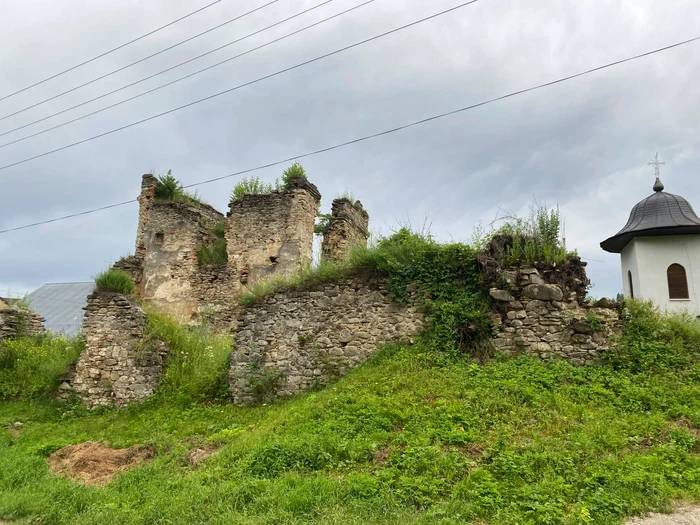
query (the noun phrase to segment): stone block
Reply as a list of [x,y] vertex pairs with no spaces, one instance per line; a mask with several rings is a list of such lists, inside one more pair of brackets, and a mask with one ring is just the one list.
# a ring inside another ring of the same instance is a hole
[[530,284],[524,288],[523,292],[526,297],[542,301],[561,301],[564,296],[562,291],[558,286],[550,284]]
[[516,300],[513,296],[509,291],[493,288],[489,292],[490,296],[494,299],[498,301],[508,302]]

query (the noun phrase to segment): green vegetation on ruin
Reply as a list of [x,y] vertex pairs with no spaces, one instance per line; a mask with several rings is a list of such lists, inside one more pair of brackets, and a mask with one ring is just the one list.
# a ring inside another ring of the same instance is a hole
[[224,266],[228,260],[227,243],[225,237],[225,221],[220,221],[213,226],[212,231],[214,239],[211,243],[201,246],[197,249],[198,264],[203,265]]
[[[419,343],[409,347],[388,345],[364,365],[322,391],[304,394],[267,406],[243,407],[212,401],[189,404],[160,395],[145,403],[124,409],[87,410],[77,405],[61,405],[48,397],[0,401],[0,519],[13,523],[126,524],[148,523],[343,524],[575,524],[616,525],[628,516],[654,509],[667,510],[672,500],[700,501],[700,329],[698,321],[680,316],[664,317],[642,303],[631,303],[625,311],[626,328],[618,358],[604,365],[576,367],[564,362],[545,362],[529,357],[497,357],[481,365],[465,356],[449,355]],[[88,487],[50,475],[45,458],[60,447],[89,440],[108,441],[115,448],[147,443],[157,451],[153,461],[120,475],[104,488]],[[187,458],[198,447],[217,452],[196,467]],[[13,427],[16,421],[24,424],[19,432]]]
[[281,179],[277,179],[272,183],[266,183],[260,180],[257,176],[241,179],[234,187],[230,195],[230,202],[234,202],[247,195],[263,195],[270,194],[277,191],[285,191],[291,189],[293,180],[297,178],[308,180],[306,172],[300,162],[295,162],[284,170]]
[[423,336],[427,345],[446,352],[461,351],[489,335],[489,306],[487,288],[478,266],[474,251],[467,244],[439,244],[429,234],[412,232],[405,227],[388,237],[381,239],[372,247],[354,249],[345,260],[337,262],[323,261],[315,267],[306,269],[289,278],[275,278],[252,287],[249,293],[242,296],[241,301],[244,305],[254,304],[268,295],[280,292],[312,289],[322,284],[343,281],[363,273],[368,274],[377,273],[388,278],[394,299],[405,303],[409,298],[408,285],[414,285],[420,301],[425,305],[431,318],[431,329]]
[[169,170],[166,175],[161,175],[157,176],[157,181],[155,193],[155,198],[158,200],[176,202],[180,202],[193,205],[199,205],[203,202],[196,191],[194,193],[186,191],[180,181],[172,175],[172,170]]
[[227,377],[230,353],[233,347],[233,338],[227,335],[214,333],[207,325],[199,326],[184,326],[165,315],[149,310],[144,341],[145,346],[156,344],[158,340],[165,342],[170,350],[167,366],[162,376],[157,395],[171,403],[189,404],[200,401],[226,398],[228,390]]
[[112,269],[108,269],[94,276],[94,280],[98,291],[119,293],[128,296],[133,295],[136,290],[132,277],[127,273],[121,270]]

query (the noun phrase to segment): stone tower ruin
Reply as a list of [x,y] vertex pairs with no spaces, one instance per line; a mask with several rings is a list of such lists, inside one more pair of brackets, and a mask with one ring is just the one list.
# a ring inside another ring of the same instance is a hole
[[352,203],[349,199],[340,198],[333,201],[329,226],[323,235],[322,250],[322,259],[332,261],[337,261],[347,256],[351,249],[356,246],[366,246],[369,236],[368,223],[370,218],[359,200]]

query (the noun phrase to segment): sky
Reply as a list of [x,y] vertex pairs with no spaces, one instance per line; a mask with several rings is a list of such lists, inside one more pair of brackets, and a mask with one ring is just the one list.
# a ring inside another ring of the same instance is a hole
[[[0,230],[137,198],[142,173],[172,171],[185,185],[292,157],[513,92],[699,35],[700,11],[692,1],[610,0],[479,0],[473,4],[393,34],[150,121],[0,171]],[[655,171],[647,164],[659,151],[665,188],[700,206],[700,149],[700,93],[695,72],[700,64],[700,41],[381,137],[303,159],[307,174],[323,194],[322,211],[328,211],[333,197],[349,190],[369,211],[371,232],[382,236],[403,225],[427,229],[440,241],[470,241],[476,226],[486,227],[503,214],[527,214],[534,201],[558,208],[565,221],[566,244],[586,259],[594,297],[613,296],[622,290],[619,256],[601,251],[599,243],[623,227],[634,204],[651,194]],[[304,15],[159,76],[66,113],[0,137],[0,167],[97,135],[278,71],[449,8],[465,0],[376,0],[347,14],[138,99],[16,144],[1,145],[91,112],[253,48],[359,4],[365,0],[333,0]],[[99,2],[36,0],[29,2],[0,0],[0,98],[140,36],[207,4],[209,0],[103,0]],[[0,134],[136,81],[249,34],[325,1],[279,0],[261,10],[108,77],[8,118],[3,117],[147,56],[266,3],[271,0],[225,0],[138,42],[0,102]],[[0,235],[0,295],[25,294],[48,282],[84,282],[134,248],[138,206],[134,204]],[[196,188],[203,199],[224,213],[236,176]],[[270,182],[282,173],[284,164],[254,172]]]

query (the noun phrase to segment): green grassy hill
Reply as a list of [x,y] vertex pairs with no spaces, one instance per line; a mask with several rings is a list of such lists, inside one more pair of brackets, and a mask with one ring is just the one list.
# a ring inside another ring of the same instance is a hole
[[[696,366],[698,326],[687,330],[640,305],[633,310],[625,348],[615,363],[602,366],[575,367],[563,362],[547,363],[528,357],[496,359],[482,366],[465,358],[445,358],[419,346],[384,348],[372,361],[326,389],[267,406],[242,408],[223,403],[176,405],[159,399],[123,410],[88,411],[44,399],[0,401],[0,424],[25,423],[18,436],[5,429],[0,435],[0,519],[29,523],[113,524],[118,523],[329,523],[370,523],[615,524],[624,517],[650,509],[663,509],[674,499],[700,500],[700,367]],[[147,443],[157,451],[152,462],[121,474],[105,488],[90,488],[50,475],[45,458],[60,447],[89,440],[108,441],[114,448]],[[218,452],[195,467],[188,462],[188,453],[201,446]],[[645,362],[650,353],[662,350],[671,358]],[[649,315],[657,319],[651,337],[646,332]]]

